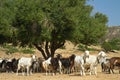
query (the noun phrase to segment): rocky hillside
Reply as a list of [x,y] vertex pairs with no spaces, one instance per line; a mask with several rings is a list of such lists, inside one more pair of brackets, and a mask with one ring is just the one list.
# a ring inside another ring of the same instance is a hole
[[106,35],[105,38],[104,36],[105,40],[110,40],[114,38],[120,38],[120,26],[114,26],[112,27],[108,27],[108,30]]

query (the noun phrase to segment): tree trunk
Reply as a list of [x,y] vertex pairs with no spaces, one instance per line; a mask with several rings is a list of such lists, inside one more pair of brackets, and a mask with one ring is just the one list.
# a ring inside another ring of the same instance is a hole
[[39,44],[34,44],[34,45],[41,53],[44,58],[44,59],[48,59],[50,57],[54,57],[55,52],[56,50],[64,45],[65,41],[61,42],[56,42],[52,41],[51,43],[50,41],[50,49],[49,47],[49,43],[48,45],[49,42],[46,42],[45,43],[45,51],[42,47],[42,46],[37,45]]
[[46,41],[45,47],[45,51],[47,55],[48,59],[50,56],[49,47],[48,43],[50,42]]
[[56,50],[53,48],[51,48],[51,57],[55,57],[54,56]]
[[46,58],[47,60],[47,57],[44,51],[41,47],[36,44],[33,45],[41,52],[41,53],[45,60]]
[[51,46],[50,49],[51,53],[51,57],[55,57],[54,56],[56,50],[64,45],[65,41],[61,42],[53,42],[55,41],[51,42]]

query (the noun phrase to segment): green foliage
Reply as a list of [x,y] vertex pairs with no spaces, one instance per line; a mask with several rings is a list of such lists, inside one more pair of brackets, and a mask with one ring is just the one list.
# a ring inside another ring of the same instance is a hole
[[103,48],[107,51],[116,50],[120,50],[120,38],[116,38],[114,39],[113,39],[107,42],[105,42],[102,44],[102,48]]
[[78,49],[78,50],[83,51],[85,51],[86,47],[85,49],[85,45],[81,44],[79,44]]
[[34,50],[30,49],[23,49],[19,52],[22,52],[24,54],[34,54],[36,52]]
[[[103,36],[104,36],[105,32],[106,34],[107,27],[106,25],[107,21],[107,17],[105,15],[98,13],[100,14],[98,18],[98,16],[95,16],[99,14],[97,13],[93,16],[91,16],[86,19],[78,29],[78,33],[76,34],[80,34],[81,38],[78,38],[78,42],[81,42],[82,44],[89,45],[96,43],[98,43],[99,39]],[[101,18],[104,19],[106,19],[104,22],[99,20],[101,20]]]
[[91,51],[98,51],[96,49],[92,48],[87,47],[89,48],[86,50]]
[[7,55],[8,53],[8,55],[11,54],[18,52],[25,54],[34,54],[36,52],[31,48],[23,48],[17,49],[19,48],[13,47],[14,46],[7,44],[2,45],[3,48]]
[[78,47],[79,49],[77,50],[83,51],[87,50],[92,51],[96,51],[96,49],[88,47],[88,46],[81,44],[80,43]]
[[19,51],[17,50],[19,49],[12,47],[10,48],[6,51],[6,54],[11,54]]
[[12,54],[16,52],[20,52],[19,51],[16,47],[11,46],[13,45],[4,44],[2,47],[5,49],[6,54]]
[[[107,18],[106,16],[100,13],[96,13],[95,15],[91,16],[91,13],[93,9],[93,7],[89,5],[86,5],[86,1],[88,0],[1,0],[0,11],[0,13],[3,15],[0,15],[0,39],[2,43],[7,42],[11,42],[15,45],[19,45],[24,47],[27,46],[31,46],[35,45],[42,53],[42,54],[47,53],[49,57],[50,52],[52,54],[54,54],[55,50],[63,46],[66,40],[73,41],[71,42],[81,43],[86,45],[90,45],[97,42],[100,37],[103,36],[106,30],[106,26]],[[44,52],[43,45],[46,42],[45,49],[49,49],[51,50],[45,50]],[[8,41],[4,41],[4,36],[5,38],[5,40],[9,40]]]
[[16,11],[14,7],[14,2],[13,4],[12,0],[0,0],[0,44],[2,44],[7,42],[11,43],[9,42],[13,42],[11,40],[13,33],[13,32],[15,29],[12,25],[12,24],[15,19],[15,11]]
[[109,42],[111,45],[113,50],[120,50],[120,38],[116,38],[109,41]]
[[112,50],[112,47],[110,43],[109,42],[105,42],[102,44],[102,48],[107,52]]

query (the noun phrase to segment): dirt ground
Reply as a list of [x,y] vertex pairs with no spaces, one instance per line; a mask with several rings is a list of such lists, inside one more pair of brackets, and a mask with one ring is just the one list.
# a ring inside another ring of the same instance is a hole
[[[120,73],[119,75],[118,70],[115,70],[115,74],[109,74],[101,72],[100,64],[99,66],[98,64],[97,71],[97,76],[93,75],[90,76],[88,73],[86,76],[80,76],[79,71],[78,73],[74,73],[67,75],[69,74],[58,74],[58,73],[54,76],[51,75],[47,76],[46,77],[45,73],[33,73],[32,75],[28,76],[23,76],[21,75],[17,76],[16,73],[0,73],[0,80],[120,80]],[[78,51],[73,49],[74,48],[69,48],[71,49],[61,50],[60,49],[55,52],[58,53],[59,53],[66,57],[74,53],[74,54],[79,55],[83,53],[83,52]],[[11,58],[14,57],[18,58],[22,56],[29,56],[31,55],[26,55],[18,53],[12,54],[14,55],[9,55],[9,56],[4,53],[0,51],[0,57],[7,57]],[[118,53],[111,53],[113,52],[107,53],[108,57],[119,56],[120,58],[120,51],[116,52]],[[90,54],[94,54],[94,55],[98,54],[98,51],[91,51]],[[41,56],[40,53],[41,52],[36,51],[35,55],[36,54],[39,58]]]

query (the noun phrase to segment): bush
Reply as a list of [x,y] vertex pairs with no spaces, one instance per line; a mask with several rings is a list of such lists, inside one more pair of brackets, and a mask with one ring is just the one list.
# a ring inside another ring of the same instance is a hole
[[80,43],[78,47],[79,49],[77,50],[84,51],[85,51],[86,47],[85,49],[85,45],[81,44]]
[[107,51],[116,50],[120,50],[120,38],[117,38],[113,39],[107,42],[105,42],[102,44],[102,48],[104,48],[106,52]]
[[19,51],[17,48],[13,47],[9,48],[6,52],[6,54],[11,54],[16,52],[20,52]]
[[6,53],[7,54],[11,54],[16,52],[20,52],[19,51],[16,47],[11,46],[13,45],[4,44],[2,47],[5,49]]
[[95,51],[97,50],[93,48],[89,48],[88,46],[82,44],[78,44],[80,45],[78,46],[80,51],[83,51],[87,50],[91,51]]
[[23,49],[20,51],[24,54],[34,54],[35,50],[34,52],[32,49]]
[[112,50],[112,47],[110,43],[109,42],[105,42],[102,44],[102,48],[107,52]]
[[8,44],[5,44],[1,46],[3,47],[5,52],[7,53],[5,54],[11,54],[17,52],[22,52],[24,54],[33,54],[35,51],[30,48],[25,49],[27,48],[17,49],[17,48],[13,46]]
[[111,45],[113,50],[120,50],[120,38],[115,38],[117,39],[113,39],[110,41],[109,42]]

